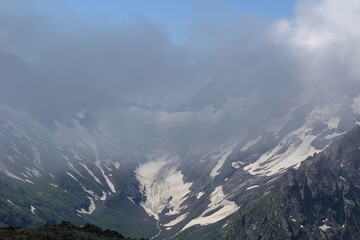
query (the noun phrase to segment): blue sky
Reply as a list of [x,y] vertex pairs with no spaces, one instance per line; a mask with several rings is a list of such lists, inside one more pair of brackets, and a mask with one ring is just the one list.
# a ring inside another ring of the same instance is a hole
[[59,14],[61,18],[61,9],[65,9],[81,19],[88,19],[105,18],[109,20],[117,22],[130,21],[135,18],[143,18],[162,27],[166,30],[173,40],[180,41],[185,38],[188,30],[198,21],[204,20],[217,22],[225,21],[231,16],[256,16],[269,21],[285,17],[290,17],[293,15],[296,1],[294,0],[199,0],[152,0],[105,0],[66,0],[62,1],[54,0],[48,1],[38,1],[38,7],[42,10],[49,12],[53,15]]

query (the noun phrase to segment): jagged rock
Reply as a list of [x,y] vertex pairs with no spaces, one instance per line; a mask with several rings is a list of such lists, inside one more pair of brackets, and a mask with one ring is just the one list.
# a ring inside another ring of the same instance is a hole
[[0,228],[0,240],[18,240],[22,239],[31,240],[63,240],[67,239],[82,240],[103,240],[107,239],[112,240],[118,240],[129,239],[131,238],[126,238],[117,232],[116,231],[106,230],[104,231],[100,228],[94,225],[88,223],[83,227],[79,227],[74,225],[66,221],[64,221],[57,225],[55,224],[47,224],[43,227],[39,229],[27,229],[23,227],[19,226],[12,226],[5,228]]

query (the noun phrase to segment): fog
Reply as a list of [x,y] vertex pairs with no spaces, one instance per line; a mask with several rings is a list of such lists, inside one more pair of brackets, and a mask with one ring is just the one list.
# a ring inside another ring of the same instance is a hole
[[335,0],[311,1],[302,0],[297,3],[295,16],[290,19],[280,19],[270,22],[255,16],[245,16],[234,11],[228,12],[231,7],[224,4],[217,14],[220,20],[216,21],[200,11],[201,3],[197,10],[199,17],[195,18],[191,29],[181,42],[174,41],[162,26],[157,25],[139,15],[130,21],[115,21],[111,16],[91,19],[81,19],[68,9],[66,3],[54,3],[54,7],[59,8],[57,14],[37,7],[32,1],[9,0],[0,0],[0,51],[1,101],[11,105],[19,106],[34,112],[57,114],[78,112],[82,108],[97,111],[116,108],[122,108],[132,104],[158,105],[162,109],[175,109],[197,99],[196,94],[202,91],[206,83],[223,89],[229,97],[239,97],[254,94],[258,97],[258,107],[266,108],[273,100],[286,99],[298,101],[318,95],[335,99],[350,91],[359,81],[360,71],[358,67],[360,62],[360,31],[358,27],[360,4],[357,0],[350,0],[345,4]]

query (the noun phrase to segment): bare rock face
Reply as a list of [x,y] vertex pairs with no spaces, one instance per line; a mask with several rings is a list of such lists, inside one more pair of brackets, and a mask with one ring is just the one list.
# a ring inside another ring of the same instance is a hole
[[359,172],[360,166],[360,127],[356,127],[353,131],[349,132],[343,139],[330,145],[326,150],[309,158],[303,162],[299,169],[288,171],[271,193],[259,201],[250,208],[242,210],[221,233],[218,237],[222,239],[337,239],[360,239],[360,176]]
[[69,222],[64,221],[60,224],[47,224],[43,227],[39,229],[28,229],[19,226],[3,228],[0,228],[0,239],[7,240],[18,240],[22,239],[31,240],[63,240],[67,239],[82,240],[103,240],[107,239],[112,240],[116,240],[131,239],[127,238],[115,231],[108,230],[104,230],[94,225],[88,223],[83,227],[79,227],[74,225]]

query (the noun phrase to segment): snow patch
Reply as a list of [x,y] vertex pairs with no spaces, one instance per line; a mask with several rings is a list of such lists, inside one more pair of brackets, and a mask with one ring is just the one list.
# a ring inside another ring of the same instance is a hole
[[85,178],[74,166],[72,163],[68,162],[68,166],[69,165],[71,170],[72,170],[77,174],[82,177]]
[[93,191],[85,188],[83,185],[82,187],[84,191],[85,192],[92,196],[94,198],[99,199]]
[[276,177],[274,178],[273,178],[266,182],[266,184],[267,184],[274,181],[275,180],[279,178],[280,177]]
[[103,201],[106,200],[106,196],[105,192],[102,191],[102,196],[100,197],[97,196],[96,193],[91,190],[87,189],[83,186],[82,187],[84,191],[85,192],[87,193],[94,198],[94,199]]
[[204,192],[200,192],[198,193],[194,196],[198,199],[199,199],[206,193]]
[[30,207],[30,211],[34,214],[35,214],[36,208],[31,205]]
[[[210,197],[210,199],[211,203],[207,206],[208,208],[198,217],[194,219],[193,219],[180,230],[181,231],[187,230],[186,229],[196,225],[206,225],[214,223],[221,220],[234,213],[239,209],[235,202],[230,201],[226,199],[226,195],[223,193],[222,186],[219,186],[215,188]],[[210,215],[206,215],[210,212],[215,211],[216,210],[218,210]]]
[[246,189],[248,190],[252,190],[250,189],[258,188],[260,186],[258,185],[253,185],[255,186],[251,186]]
[[326,136],[325,139],[329,140],[342,135],[346,133],[346,130],[345,132],[339,133],[334,133]]
[[219,170],[223,165],[228,156],[231,154],[235,145],[236,144],[231,144],[227,146],[226,146],[215,159],[218,159],[218,163],[217,164],[213,169],[210,174],[210,178],[213,179],[218,175],[220,174]]
[[325,232],[329,229],[331,229],[331,227],[327,225],[324,224],[324,225],[317,227],[320,229]]
[[90,204],[88,208],[88,210],[87,210],[83,208],[79,210],[77,210],[77,212],[85,214],[87,214],[91,215],[94,211],[96,208],[96,206],[93,199],[90,197],[87,198],[90,200]]
[[99,199],[102,201],[105,201],[107,198],[107,196],[105,192],[103,191],[102,190],[102,195]]
[[8,171],[8,170],[4,164],[0,162],[0,171],[4,172],[6,175],[13,178],[21,181],[25,182],[27,181],[19,177]]
[[127,197],[132,203],[136,204],[134,201],[132,197]]
[[25,179],[26,182],[33,184],[36,184],[34,182],[28,179]]
[[68,157],[61,153],[58,153],[59,155],[67,161],[71,161],[70,160]]
[[232,162],[232,167],[236,168],[234,169],[239,169],[241,165],[244,165],[245,163],[241,161],[236,161],[238,162]]
[[100,162],[96,162],[95,164],[100,170],[108,186],[113,193],[116,193],[116,190],[114,185],[110,180],[103,170],[100,165]]
[[11,204],[17,208],[20,209],[22,209],[11,201],[12,200],[7,199],[7,202]]
[[245,151],[247,150],[258,142],[262,137],[262,135],[259,135],[256,139],[252,140],[247,143],[246,144],[246,145],[241,148],[240,151]]
[[25,167],[26,172],[30,175],[32,175],[36,177],[40,177],[41,176],[40,172],[36,169],[35,168],[31,168]]
[[115,162],[113,163],[115,168],[118,169],[119,169],[121,164],[119,162]]
[[69,147],[69,151],[71,151],[73,153],[74,157],[73,158],[80,161],[82,160],[76,152],[70,148]]
[[163,225],[163,226],[167,227],[171,227],[181,222],[186,219],[186,218],[188,214],[189,213],[187,213],[180,215],[180,216],[168,223]]
[[4,173],[8,176],[21,181],[25,182],[27,181],[23,179],[19,177],[18,177],[10,172],[8,171],[7,171]]
[[88,167],[88,166],[83,163],[80,162],[79,164],[84,167],[87,171],[94,179],[97,183],[102,184],[99,179],[99,178],[95,176],[95,175]]
[[71,173],[67,172],[65,173],[76,181],[78,181],[76,177],[74,177]]

